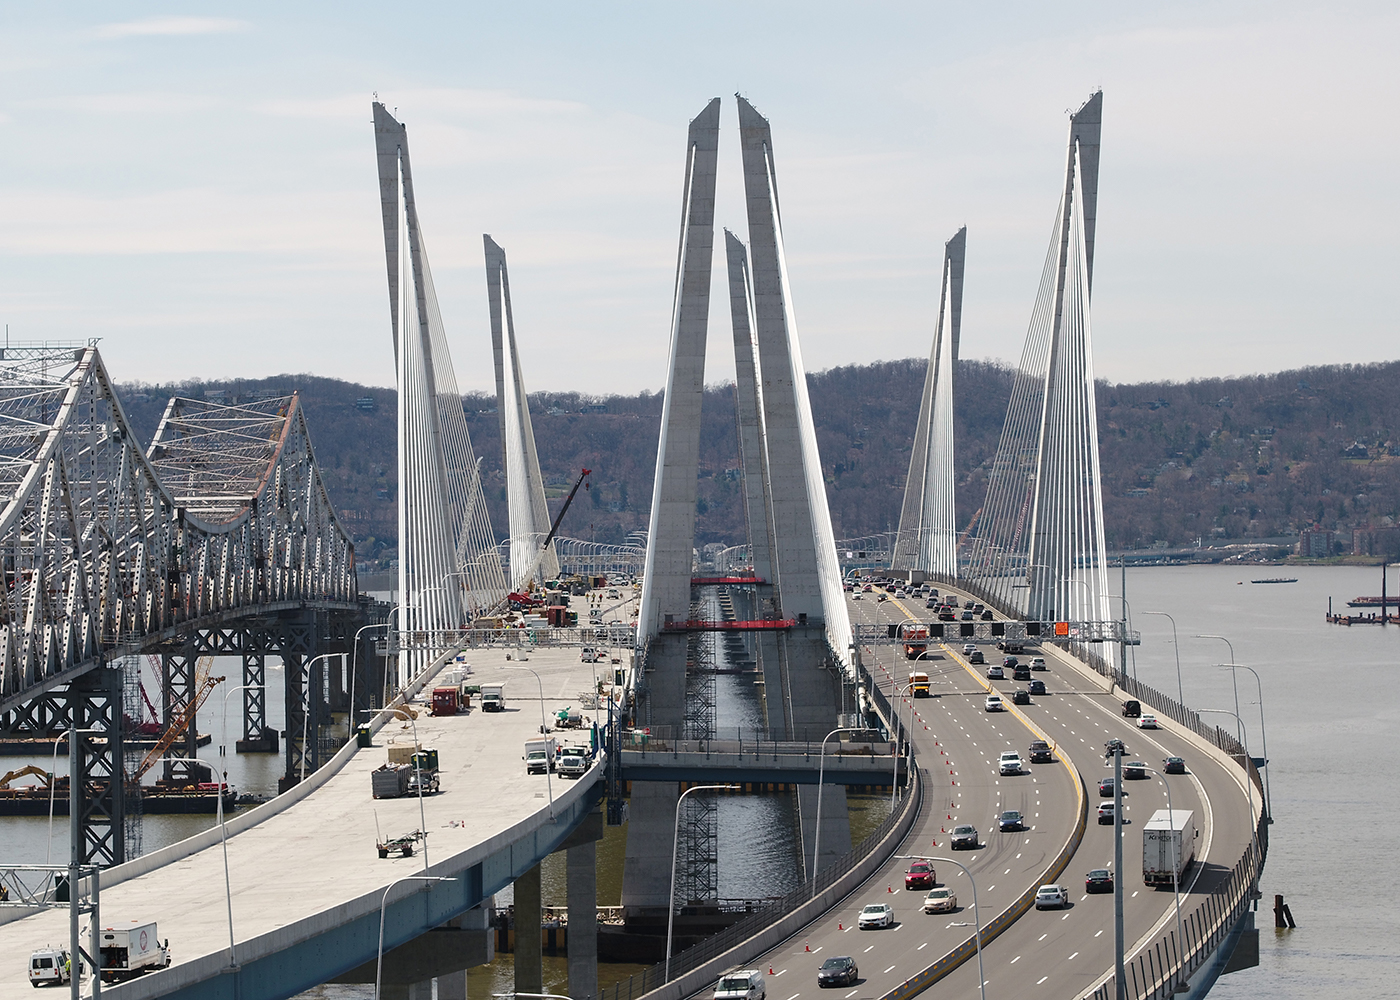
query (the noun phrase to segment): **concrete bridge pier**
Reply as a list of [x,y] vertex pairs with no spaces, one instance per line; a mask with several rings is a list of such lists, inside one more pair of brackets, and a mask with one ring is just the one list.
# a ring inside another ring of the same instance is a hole
[[536,865],[514,881],[514,918],[515,922],[514,959],[514,989],[519,992],[543,993],[541,922],[541,868]]

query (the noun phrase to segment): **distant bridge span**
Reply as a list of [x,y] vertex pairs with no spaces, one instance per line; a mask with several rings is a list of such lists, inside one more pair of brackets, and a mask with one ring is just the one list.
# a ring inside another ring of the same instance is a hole
[[[71,726],[103,736],[82,741],[73,761],[95,822],[105,830],[87,845],[85,856],[110,862],[121,861],[121,671],[104,669],[115,657],[160,650],[167,664],[167,715],[183,706],[193,689],[196,636],[247,619],[313,613],[366,613],[358,604],[353,545],[337,519],[315,461],[296,395],[230,405],[172,398],[148,452],[138,445],[95,345],[45,345],[7,347],[0,355],[0,652],[0,732],[37,734]],[[260,657],[253,702],[262,705]],[[325,629],[302,627],[315,639]]]

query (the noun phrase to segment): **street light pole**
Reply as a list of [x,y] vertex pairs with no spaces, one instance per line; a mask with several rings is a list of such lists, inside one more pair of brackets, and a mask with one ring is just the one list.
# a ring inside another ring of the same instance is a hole
[[407,881],[421,881],[430,883],[439,882],[456,882],[457,878],[417,875],[401,877],[392,881],[385,889],[381,901],[379,930],[374,1000],[380,1000],[384,938],[385,912],[388,895],[395,885]]
[[952,858],[921,855],[913,856],[901,856],[895,858],[902,860],[912,860],[935,861],[941,863],[950,863],[960,868],[967,876],[971,884],[973,893],[975,938],[979,972],[979,989],[982,1000],[985,1000],[985,975],[983,970],[981,941],[980,914],[978,906],[976,885],[972,874],[966,866]]
[[812,886],[812,898],[815,898],[817,882],[821,821],[822,792],[824,785],[824,766],[825,744],[832,736],[842,732],[856,732],[861,730],[854,727],[838,727],[826,735],[822,741],[819,765],[819,782],[816,814],[814,818],[814,846],[811,872]]
[[[1244,739],[1242,720],[1240,722],[1238,690],[1235,674],[1232,670],[1232,684],[1234,691],[1235,716],[1238,724],[1237,735],[1243,742],[1248,742]],[[1232,645],[1226,637],[1219,635],[1197,635],[1196,638],[1217,639],[1226,643],[1230,653],[1230,665],[1236,663]]]
[[412,728],[414,744],[413,760],[420,812],[420,822],[422,834],[424,871],[429,869],[428,835],[423,798],[424,796],[421,765],[422,761],[422,747],[416,731],[416,722],[414,716],[406,705],[390,710],[389,714],[408,721]]
[[227,915],[229,938],[229,960],[228,969],[232,971],[238,968],[235,951],[235,939],[231,897],[231,882],[227,848],[227,832],[223,804],[224,792],[227,782],[226,757],[227,731],[227,711],[228,699],[233,693],[244,690],[255,685],[240,685],[231,688],[224,693],[222,707],[221,732],[221,742],[218,750],[221,781],[216,791],[218,801],[217,810],[217,819],[220,829],[226,893]]
[[1175,654],[1179,694],[1178,703],[1184,710],[1185,706],[1180,664],[1179,645],[1177,637],[1177,631],[1174,619],[1169,613],[1156,611],[1143,611],[1145,615],[1162,616],[1167,617],[1171,623],[1173,632],[1173,642]]
[[1265,822],[1272,824],[1273,820],[1272,816],[1271,799],[1268,770],[1267,734],[1265,725],[1264,704],[1262,693],[1262,682],[1258,673],[1254,668],[1240,664],[1232,663],[1218,666],[1231,668],[1233,673],[1235,668],[1247,669],[1255,677],[1259,699],[1263,758],[1265,762],[1264,776],[1265,784],[1265,800],[1264,804]]
[[[547,735],[549,728],[545,715],[542,681],[539,674],[532,668],[522,666],[501,664],[499,669],[511,669],[528,671],[534,675],[539,689],[541,720],[541,735]],[[549,806],[549,817],[553,821],[552,781],[551,777],[552,761],[548,748],[546,748],[546,764],[545,769]]]
[[663,984],[670,981],[669,972],[672,949],[675,894],[676,865],[678,849],[679,817],[682,802],[687,795],[698,791],[736,789],[739,785],[729,784],[692,786],[681,793],[676,804],[670,888],[668,899],[668,914],[666,951],[663,980]]
[[305,703],[303,707],[303,729],[301,745],[301,757],[299,782],[304,781],[306,772],[307,738],[312,692],[311,688],[312,668],[318,661],[325,660],[335,656],[344,656],[344,653],[326,653],[313,658],[306,664],[304,679]]
[[1114,897],[1115,974],[1116,994],[1118,1000],[1127,1000],[1127,988],[1124,953],[1125,941],[1122,876],[1122,827],[1123,823],[1122,806],[1122,758],[1124,750],[1120,742],[1111,752],[1114,770]]

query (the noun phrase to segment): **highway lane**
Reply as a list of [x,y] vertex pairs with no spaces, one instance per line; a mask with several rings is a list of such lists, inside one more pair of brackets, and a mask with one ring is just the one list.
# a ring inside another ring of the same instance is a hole
[[[978,900],[984,918],[1005,908],[1032,884],[1072,835],[1078,815],[1075,779],[1063,764],[1029,766],[1026,775],[1001,777],[995,764],[1003,749],[1016,749],[1024,754],[1032,734],[1014,713],[983,713],[984,690],[947,654],[944,658],[921,661],[920,667],[941,675],[937,696],[904,704],[900,714],[911,725],[919,764],[928,774],[923,810],[901,853],[949,856],[948,833],[957,822],[971,822],[981,832],[981,847],[957,855],[978,877]],[[856,987],[829,995],[877,996],[897,986],[970,935],[972,892],[965,875],[953,867],[936,863],[939,883],[954,887],[961,908],[953,914],[926,915],[920,910],[925,890],[904,890],[903,877],[908,861],[891,861],[839,906],[797,936],[753,964],[774,973],[767,985],[772,1000],[785,1000],[815,991],[815,968],[827,957],[849,953],[858,960],[863,981]],[[854,928],[861,907],[876,902],[892,904],[898,922],[891,930],[862,932]],[[997,833],[996,820],[1003,808],[1017,808],[1027,816],[1029,829],[1013,833]],[[900,656],[873,664],[887,692],[901,671],[907,681],[908,662]],[[884,606],[865,600],[851,604],[854,615],[863,620],[882,620]]]
[[[1113,964],[1113,897],[1109,894],[1087,896],[1083,891],[1083,874],[1093,867],[1113,867],[1113,826],[1099,826],[1092,815],[1098,806],[1097,779],[1110,773],[1102,758],[1103,744],[1112,737],[1123,739],[1133,758],[1159,769],[1166,755],[1185,757],[1191,774],[1170,777],[1174,808],[1195,810],[1202,832],[1197,865],[1187,875],[1181,904],[1184,917],[1227,875],[1250,840],[1251,826],[1245,814],[1241,769],[1224,765],[1167,723],[1159,730],[1141,730],[1121,716],[1121,701],[1104,693],[1105,681],[1050,646],[1033,651],[1046,657],[1048,670],[1034,674],[1047,682],[1048,694],[1019,709],[1069,755],[1089,784],[1090,821],[1083,843],[1060,881],[1071,890],[1072,906],[1064,911],[1030,911],[983,951],[988,992],[998,995],[1083,996]],[[1172,893],[1144,887],[1140,877],[1141,825],[1156,809],[1167,807],[1167,795],[1160,780],[1152,777],[1125,783],[1124,869],[1125,935],[1129,954],[1156,929],[1175,927]],[[976,989],[976,962],[970,960],[930,990],[929,995],[968,996]],[[1024,683],[988,681],[1007,698]],[[891,620],[900,612],[886,602],[880,605]]]

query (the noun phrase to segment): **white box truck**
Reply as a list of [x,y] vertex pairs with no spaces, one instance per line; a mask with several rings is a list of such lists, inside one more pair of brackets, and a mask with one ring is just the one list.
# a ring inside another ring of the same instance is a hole
[[551,737],[546,737],[526,741],[524,757],[527,765],[527,774],[542,774],[554,770],[556,749],[556,741]]
[[482,684],[481,689],[481,711],[503,711],[507,705],[504,695],[504,684]]
[[1148,886],[1172,886],[1174,876],[1179,883],[1194,860],[1199,836],[1192,811],[1158,809],[1143,827],[1143,881]]
[[168,943],[164,944],[158,939],[156,923],[138,924],[134,922],[129,928],[106,927],[100,931],[100,971],[103,982],[115,982],[135,977],[146,972],[170,966]]

